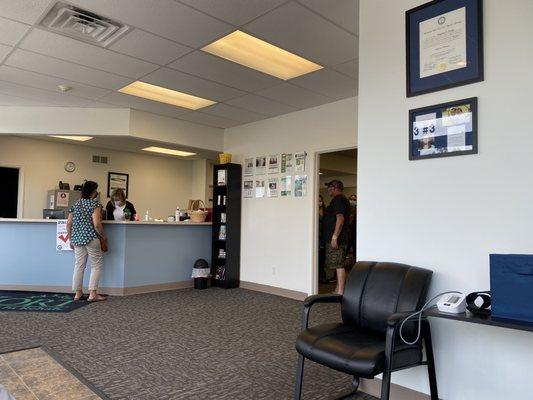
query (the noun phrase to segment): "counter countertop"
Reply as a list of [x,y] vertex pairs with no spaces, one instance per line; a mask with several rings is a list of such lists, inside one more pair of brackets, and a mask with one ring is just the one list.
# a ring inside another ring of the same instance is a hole
[[[139,225],[154,225],[177,226],[206,225],[211,225],[211,222],[205,222],[199,223],[187,221],[179,222],[171,222],[149,221],[103,221],[103,224],[122,225],[136,226]],[[58,220],[50,219],[24,219],[4,218],[0,218],[0,222],[25,223],[56,223]]]

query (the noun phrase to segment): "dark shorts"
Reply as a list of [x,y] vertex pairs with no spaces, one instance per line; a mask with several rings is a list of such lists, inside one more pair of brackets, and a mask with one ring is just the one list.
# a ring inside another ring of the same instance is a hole
[[329,242],[325,248],[325,267],[328,269],[333,269],[344,268],[344,265],[347,252],[347,245],[338,245],[338,247],[334,249]]

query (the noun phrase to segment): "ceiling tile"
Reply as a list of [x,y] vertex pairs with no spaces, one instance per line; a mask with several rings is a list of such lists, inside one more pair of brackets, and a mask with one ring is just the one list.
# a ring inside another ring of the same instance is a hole
[[2,16],[29,24],[37,22],[49,5],[56,1],[50,0],[1,0],[0,15]]
[[92,86],[85,85],[77,82],[73,82],[60,78],[53,77],[4,65],[0,67],[0,80],[7,81],[23,85],[52,91],[60,94],[60,92],[57,86],[63,84],[71,86],[73,88],[67,93],[70,95],[90,99],[94,99],[103,96],[109,92],[109,90]]
[[0,44],[0,64],[9,53],[13,48],[10,46]]
[[291,80],[290,83],[322,94],[335,99],[340,99],[355,96],[356,94],[356,81],[338,72],[326,68]]
[[165,65],[174,60],[184,55],[193,50],[193,49],[169,40],[138,29],[135,29],[128,33],[111,46],[110,49],[151,62],[161,65]]
[[353,78],[353,79],[357,79],[358,77],[358,60],[354,60],[331,67],[334,69],[344,74]]
[[240,65],[206,53],[202,51],[196,51],[168,65],[169,67],[230,86],[239,89],[252,92],[281,83],[281,80]]
[[176,118],[175,117],[189,112],[191,110],[146,99],[117,92],[113,92],[99,99],[99,101],[112,104],[123,107],[131,108]]
[[285,114],[299,110],[297,108],[263,97],[252,94],[248,94],[234,99],[229,100],[225,103],[232,105],[251,111],[266,115],[270,117]]
[[70,2],[78,6],[106,17],[115,19],[186,45],[197,48],[202,46],[223,35],[233,30],[232,26],[175,1],[167,0],[86,0],[74,0]]
[[99,87],[112,90],[118,89],[131,83],[131,79],[86,67],[38,54],[18,49],[17,48],[8,58],[5,63],[7,65],[44,74],[58,77],[75,82],[80,82]]
[[315,0],[296,0],[300,3],[310,8],[321,15],[344,28],[357,35],[358,33],[358,8],[359,0],[337,0],[333,1]]
[[0,80],[0,92],[6,95],[19,96],[33,100],[46,102],[49,105],[71,107],[86,107],[90,101],[88,100],[69,95],[65,93],[64,94],[56,93],[40,89],[33,88],[12,83]]
[[297,3],[290,2],[274,10],[252,22],[244,26],[243,30],[262,39],[310,60],[326,66],[336,65],[353,59],[357,57],[357,38],[353,35],[340,28]]
[[241,125],[242,123],[228,119],[200,112],[192,112],[179,116],[179,118],[187,121],[200,124],[220,128],[227,128],[235,126]]
[[322,95],[288,83],[284,83],[277,86],[265,89],[256,93],[260,95],[289,105],[301,109],[308,108],[331,102],[335,101],[328,97]]
[[16,45],[28,30],[31,27],[28,25],[13,21],[0,17],[0,42],[9,45]]
[[46,106],[48,103],[44,101],[33,100],[20,97],[13,96],[0,93],[0,106]]
[[181,2],[234,25],[239,26],[244,24],[274,8],[286,2],[288,0],[201,0],[180,0]]
[[244,123],[252,122],[267,118],[266,116],[257,113],[242,109],[238,108],[225,104],[220,103],[202,109],[202,113],[213,115],[225,118]]
[[116,74],[133,78],[138,78],[158,68],[157,65],[136,59],[67,37],[43,30],[38,29],[34,29],[24,39],[19,46],[21,48],[90,67],[99,69]]
[[243,95],[244,92],[213,82],[196,77],[168,68],[162,68],[142,78],[142,81],[189,94],[216,101],[221,101]]

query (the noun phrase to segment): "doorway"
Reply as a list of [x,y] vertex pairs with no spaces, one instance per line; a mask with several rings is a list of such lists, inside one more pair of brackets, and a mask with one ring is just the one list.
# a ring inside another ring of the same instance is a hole
[[0,197],[0,218],[16,218],[21,216],[21,207],[19,195],[21,190],[20,179],[21,181],[21,172],[19,168],[13,167],[0,167],[0,182],[2,182],[3,189],[3,193]]
[[[357,198],[357,148],[343,150],[321,153],[317,154],[318,178],[318,203],[316,211],[316,217],[318,221],[316,233],[317,250],[316,265],[317,270],[315,275],[317,282],[318,293],[330,293],[335,291],[337,284],[336,269],[328,269],[325,263],[326,242],[324,220],[324,215],[331,200],[327,191],[326,183],[335,180],[341,181],[344,187],[343,193],[350,201],[350,217],[348,221],[345,221],[347,232],[347,254],[344,263],[347,273],[356,260],[356,239],[357,235],[356,228],[357,208],[356,204]],[[323,206],[319,204],[321,198],[323,201]]]

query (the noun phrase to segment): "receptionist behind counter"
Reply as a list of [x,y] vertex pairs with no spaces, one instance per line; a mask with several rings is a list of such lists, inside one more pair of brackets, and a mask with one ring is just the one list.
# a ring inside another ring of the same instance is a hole
[[123,221],[128,220],[133,220],[136,213],[134,206],[131,202],[127,201],[124,191],[121,189],[115,189],[111,195],[110,201],[106,204],[106,219],[109,220]]

